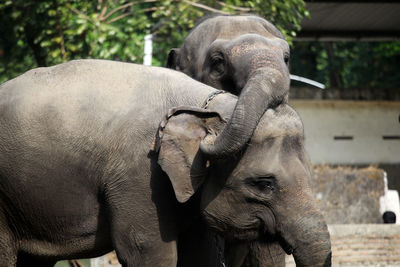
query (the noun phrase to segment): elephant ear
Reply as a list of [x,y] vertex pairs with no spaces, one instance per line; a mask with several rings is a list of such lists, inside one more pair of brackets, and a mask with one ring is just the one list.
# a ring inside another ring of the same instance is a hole
[[178,70],[178,63],[179,53],[180,49],[178,48],[172,48],[169,53],[168,55],[166,67],[171,69]]
[[169,111],[167,116],[160,124],[156,138],[154,150],[158,151],[158,163],[162,169],[168,176],[172,184],[177,200],[182,203],[187,201],[196,191],[201,185],[206,177],[209,163],[206,157],[199,149],[200,142],[209,135],[214,135],[224,127],[224,121],[218,113],[199,108],[187,107],[178,107]]

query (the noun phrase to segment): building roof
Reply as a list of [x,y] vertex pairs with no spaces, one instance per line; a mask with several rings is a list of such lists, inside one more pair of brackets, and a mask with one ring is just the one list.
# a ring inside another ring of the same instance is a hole
[[400,1],[345,1],[323,0],[306,0],[306,7],[310,14],[310,19],[304,19],[301,23],[302,29],[295,40],[313,40],[326,41],[349,40],[381,41],[384,40],[400,40]]

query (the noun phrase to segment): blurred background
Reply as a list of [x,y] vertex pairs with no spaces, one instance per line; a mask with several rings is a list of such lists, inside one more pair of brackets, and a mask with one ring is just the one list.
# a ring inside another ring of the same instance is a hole
[[[397,191],[400,187],[400,1],[268,0],[241,1],[237,0],[222,1],[206,0],[43,0],[0,0],[0,84],[32,68],[54,65],[74,59],[89,58],[116,60],[143,64],[145,36],[151,37],[152,56],[149,63],[158,66],[165,66],[167,55],[171,48],[180,46],[184,38],[199,18],[211,13],[226,14],[254,13],[268,19],[282,31],[291,46],[290,68],[293,75],[310,79],[307,83],[292,79],[290,101],[304,121],[306,148],[314,165],[313,188],[329,224],[374,223],[382,222],[381,215],[385,210],[393,210],[399,218],[399,203]],[[380,237],[388,242],[395,236],[391,233]],[[397,239],[387,246],[394,248],[400,244]],[[340,228],[337,233],[347,232]],[[365,238],[359,244],[368,242]],[[382,234],[387,230],[378,229]],[[382,264],[391,264],[384,260]],[[400,265],[400,254],[397,260]]]

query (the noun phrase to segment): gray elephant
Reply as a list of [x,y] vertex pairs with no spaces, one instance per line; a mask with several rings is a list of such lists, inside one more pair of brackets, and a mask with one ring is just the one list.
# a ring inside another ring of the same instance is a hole
[[285,103],[264,113],[251,137],[244,146],[233,153],[218,158],[201,148],[213,146],[216,135],[230,127],[225,120],[231,116],[238,99],[230,94],[218,94],[211,102],[208,110],[201,108],[203,103],[215,90],[180,73],[166,69],[100,60],[79,60],[47,68],[34,69],[0,86],[0,266],[52,266],[56,260],[98,256],[115,248],[120,263],[124,266],[177,266],[177,237],[195,217],[201,216],[208,227],[230,240],[248,241],[272,236],[280,240],[288,253],[292,253],[298,265],[330,265],[331,255],[329,234],[325,223],[313,200],[307,181],[310,172],[303,145],[303,131],[300,117]]
[[[181,71],[198,80],[219,89],[225,90],[237,95],[241,94],[237,107],[232,120],[233,125],[242,125],[245,121],[248,126],[245,138],[237,142],[238,146],[242,145],[265,110],[277,102],[286,101],[290,81],[288,68],[289,56],[289,46],[279,31],[269,22],[259,17],[251,15],[243,16],[220,16],[206,17],[189,33],[180,49],[172,49],[168,57],[167,67]],[[241,266],[240,262],[248,261],[243,266],[270,266],[270,261],[275,261],[273,265],[284,265],[285,256],[282,250],[274,244],[269,247],[264,244],[249,244],[226,244],[227,250],[226,260],[229,266]],[[244,250],[255,257],[245,258]],[[275,259],[267,259],[267,254],[274,255]],[[241,110],[251,111],[245,113]]]
[[[195,79],[213,87],[227,91],[240,96],[227,128],[216,140],[213,146],[205,146],[201,148],[209,154],[230,154],[240,148],[248,140],[265,110],[287,101],[290,82],[290,77],[288,67],[290,49],[279,30],[269,22],[257,16],[215,16],[204,20],[200,23],[189,33],[180,49],[171,49],[168,58],[167,67],[183,72]],[[229,144],[225,142],[228,133],[232,133],[233,142]],[[246,124],[246,128],[241,127]]]

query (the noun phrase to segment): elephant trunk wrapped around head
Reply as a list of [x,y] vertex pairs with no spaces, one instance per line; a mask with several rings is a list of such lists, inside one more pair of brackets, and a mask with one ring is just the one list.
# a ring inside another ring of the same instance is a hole
[[179,70],[200,81],[211,86],[233,93],[240,96],[232,116],[224,131],[214,140],[201,143],[201,149],[205,154],[215,157],[221,157],[238,151],[250,138],[258,122],[265,111],[287,101],[290,83],[288,66],[290,50],[282,35],[272,24],[261,18],[253,16],[218,16],[207,19],[194,28],[185,40],[183,46],[179,49],[172,49],[169,55],[167,66],[174,69]]

